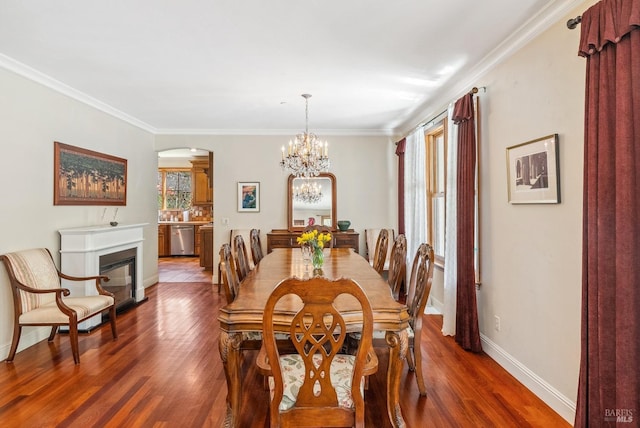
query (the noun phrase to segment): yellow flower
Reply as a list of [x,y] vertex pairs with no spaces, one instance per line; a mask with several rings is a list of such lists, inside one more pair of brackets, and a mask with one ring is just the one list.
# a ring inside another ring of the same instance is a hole
[[300,245],[307,244],[311,246],[315,249],[317,248],[321,249],[324,248],[325,244],[331,241],[331,233],[320,233],[315,229],[308,232],[303,232],[300,236],[296,238],[298,244]]

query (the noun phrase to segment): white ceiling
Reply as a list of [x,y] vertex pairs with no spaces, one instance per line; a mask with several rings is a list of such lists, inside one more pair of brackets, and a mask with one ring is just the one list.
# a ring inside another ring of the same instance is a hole
[[27,76],[98,107],[153,132],[232,134],[245,133],[287,134],[304,129],[304,92],[314,95],[309,102],[309,128],[317,133],[343,134],[401,135],[430,113],[425,106],[483,83],[473,80],[483,72],[478,65],[497,60],[515,44],[521,43],[581,1],[573,0],[486,0],[482,1],[384,0],[121,0],[99,1],[75,0],[0,0],[0,66]]

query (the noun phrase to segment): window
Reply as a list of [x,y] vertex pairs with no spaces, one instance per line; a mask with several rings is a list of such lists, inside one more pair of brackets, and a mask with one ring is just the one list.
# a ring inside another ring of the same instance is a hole
[[427,193],[426,197],[427,213],[427,231],[432,247],[433,245],[436,262],[443,263],[444,259],[445,237],[445,215],[446,165],[446,118],[439,124],[425,131],[426,153],[426,175]]
[[158,192],[158,210],[169,210],[173,209],[180,210],[187,210],[191,208],[192,198],[192,174],[190,169],[159,169],[157,186]]

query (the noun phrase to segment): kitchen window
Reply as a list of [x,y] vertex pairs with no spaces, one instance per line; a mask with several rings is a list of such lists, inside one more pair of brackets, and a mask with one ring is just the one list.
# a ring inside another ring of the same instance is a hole
[[190,169],[168,169],[162,168],[158,170],[158,179],[157,183],[158,195],[158,210],[190,210],[192,202],[192,173]]

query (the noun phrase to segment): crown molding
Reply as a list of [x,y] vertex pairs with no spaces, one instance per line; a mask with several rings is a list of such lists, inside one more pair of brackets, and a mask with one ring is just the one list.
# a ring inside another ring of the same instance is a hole
[[31,80],[55,91],[94,108],[148,132],[153,133],[157,132],[152,126],[129,115],[111,106],[65,84],[1,53],[0,54],[0,67],[27,79]]
[[[153,132],[157,135],[180,135],[223,136],[236,136],[240,135],[255,136],[294,136],[302,131],[299,129],[158,129]],[[321,139],[326,136],[375,136],[392,137],[396,135],[392,129],[318,129],[313,132]]]
[[528,43],[556,23],[570,11],[585,1],[583,0],[564,0],[560,1],[551,1],[482,59],[479,63],[470,68],[468,72],[462,72],[452,76],[453,83],[445,85],[446,89],[441,92],[431,99],[424,103],[422,108],[394,131],[396,135],[406,136],[422,124],[429,121],[441,113],[452,102],[470,90],[474,86],[479,87],[484,85],[478,83],[489,71],[521,49]]

